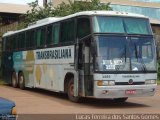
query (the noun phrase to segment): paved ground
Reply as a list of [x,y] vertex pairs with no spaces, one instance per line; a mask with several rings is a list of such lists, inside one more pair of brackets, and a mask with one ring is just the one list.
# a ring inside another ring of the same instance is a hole
[[125,114],[144,113],[159,113],[160,115],[160,86],[157,87],[157,91],[155,95],[156,96],[144,98],[131,98],[125,103],[114,103],[113,101],[107,100],[105,100],[85,99],[83,103],[73,103],[68,100],[66,95],[62,94],[55,93],[37,89],[33,89],[21,90],[17,88],[13,88],[9,86],[0,86],[0,97],[8,98],[9,99],[15,101],[18,111],[19,114],[62,114],[83,113],[81,114],[86,113],[91,114],[89,113],[104,114],[115,113],[119,114],[121,113]]

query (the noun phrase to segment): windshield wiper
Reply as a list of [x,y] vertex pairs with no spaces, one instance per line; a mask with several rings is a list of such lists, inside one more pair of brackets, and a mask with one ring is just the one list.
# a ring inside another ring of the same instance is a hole
[[[123,63],[123,57],[125,57],[125,64],[126,62],[126,46],[125,44],[124,51],[121,56],[120,59],[120,61],[121,59]],[[116,71],[120,71],[119,70],[121,66],[120,64],[116,69]]]
[[141,61],[141,63],[143,67],[143,69],[146,73],[147,69],[146,66],[142,58],[140,59]]
[[138,58],[140,57],[139,56],[137,49],[137,46],[134,42],[135,50],[135,55],[138,63],[138,60],[140,59],[140,62],[142,66],[144,71],[146,72],[147,70],[146,66],[142,58]]

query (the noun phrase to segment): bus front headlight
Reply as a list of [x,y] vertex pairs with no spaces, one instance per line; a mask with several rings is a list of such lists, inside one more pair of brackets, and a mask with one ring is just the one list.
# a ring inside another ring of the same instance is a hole
[[98,80],[97,83],[98,86],[111,86],[115,85],[115,81],[113,80],[106,80],[108,81],[104,80]]
[[154,80],[145,80],[145,84],[156,84],[156,80],[152,79]]
[[109,84],[107,84],[111,86],[115,85],[115,81],[113,80],[109,81]]

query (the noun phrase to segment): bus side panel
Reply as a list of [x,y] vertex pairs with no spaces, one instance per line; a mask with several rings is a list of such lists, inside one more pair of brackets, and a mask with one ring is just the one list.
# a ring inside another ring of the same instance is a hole
[[13,55],[14,69],[17,73],[22,72],[24,76],[25,80],[25,86],[28,87],[33,87],[34,85],[33,73],[35,60],[34,57],[34,52],[32,51],[21,51],[19,52],[15,52]]
[[59,65],[49,64],[51,65],[43,64],[39,64],[35,65],[34,77],[35,81],[35,86],[39,88],[42,88],[55,91],[63,91],[63,87],[62,86],[64,79],[63,75],[64,71],[64,69],[63,65]]
[[69,64],[74,64],[74,46],[63,46],[65,47],[60,47],[44,49],[35,50],[34,52],[35,58],[34,72],[33,72],[35,87],[40,88],[42,88],[55,91],[63,91],[64,89],[64,79],[67,72],[72,71],[73,73],[74,67]]
[[47,67],[47,71],[45,77],[46,75],[46,84],[47,82],[46,87],[46,89],[49,89],[55,91],[64,91],[64,83],[65,75],[68,73],[74,73],[74,67],[69,65],[69,64],[61,64],[56,65],[48,65]]
[[2,74],[3,78],[7,84],[8,83],[11,84],[11,77],[13,70],[13,52],[3,52],[2,63]]
[[[63,91],[64,89],[64,79],[67,72],[73,72],[74,68],[74,66],[70,64],[74,64],[74,46],[63,46],[65,47],[49,48],[45,49],[41,49],[26,51],[22,51],[16,52],[13,54],[14,68],[17,73],[22,72],[23,72],[25,80],[25,86],[28,87],[34,87],[51,90],[56,91]],[[13,63],[12,61],[12,65],[13,67]]]
[[[51,90],[56,91],[63,91],[64,89],[64,80],[66,73],[74,70],[74,66],[69,65],[72,64],[74,64],[74,47],[73,45],[71,46],[58,47],[54,48],[41,49],[26,51],[22,51],[16,52],[13,54],[14,68],[17,73],[22,72],[24,72],[23,73],[25,80],[25,86],[28,87],[34,87]],[[13,67],[13,61],[12,64],[11,66]]]

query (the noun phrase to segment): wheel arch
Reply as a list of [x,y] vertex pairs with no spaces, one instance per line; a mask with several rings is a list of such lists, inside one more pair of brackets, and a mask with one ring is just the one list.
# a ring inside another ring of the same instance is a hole
[[[18,84],[20,89],[24,90],[25,88],[25,79],[24,74],[22,70],[19,70],[18,73]],[[21,83],[21,80],[20,82],[21,79],[20,78],[21,74],[23,77],[23,83]]]
[[74,78],[74,73],[70,72],[69,72],[65,75],[64,82],[64,91],[66,94],[67,90],[67,85],[71,78]]
[[18,77],[20,73],[23,73],[23,71],[21,70],[18,71]]
[[18,83],[18,78],[17,73],[15,69],[12,69],[10,76],[11,82],[12,80],[12,76],[14,73],[17,81]]
[[17,88],[18,86],[18,78],[17,73],[15,69],[12,69],[9,77],[10,77],[10,84],[13,86],[11,87]]

